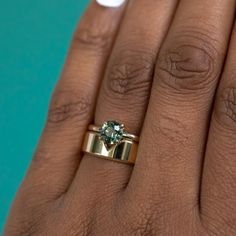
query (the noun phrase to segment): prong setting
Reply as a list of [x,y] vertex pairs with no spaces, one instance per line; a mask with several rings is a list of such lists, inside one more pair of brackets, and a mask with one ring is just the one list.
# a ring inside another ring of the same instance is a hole
[[116,121],[114,121],[110,120],[103,123],[99,130],[101,141],[102,139],[105,145],[108,149],[113,146],[118,144],[122,141],[124,133],[124,124],[122,124]]

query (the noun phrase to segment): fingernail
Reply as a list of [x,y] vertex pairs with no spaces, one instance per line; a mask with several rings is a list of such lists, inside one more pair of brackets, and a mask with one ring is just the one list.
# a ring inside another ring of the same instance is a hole
[[127,0],[96,0],[98,4],[99,4],[106,7],[119,7]]

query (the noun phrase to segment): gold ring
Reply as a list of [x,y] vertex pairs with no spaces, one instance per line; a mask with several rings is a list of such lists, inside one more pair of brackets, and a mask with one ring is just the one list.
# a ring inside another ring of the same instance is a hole
[[[135,135],[124,132],[123,135],[124,139],[125,138],[131,139],[137,142],[139,142],[139,137]],[[88,130],[96,132],[100,132],[100,130],[101,128],[97,126],[93,125],[89,125]]]
[[110,160],[117,161],[129,164],[134,164],[136,159],[138,147],[138,143],[139,137],[125,132],[124,125],[119,123],[115,121],[107,121],[100,126],[102,127],[98,127],[94,125],[89,126],[84,139],[83,149],[82,147],[83,152],[91,154],[96,156],[102,158]]

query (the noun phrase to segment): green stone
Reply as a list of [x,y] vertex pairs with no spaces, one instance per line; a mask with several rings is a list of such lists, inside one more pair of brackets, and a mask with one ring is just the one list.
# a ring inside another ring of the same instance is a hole
[[100,136],[101,138],[104,142],[107,147],[118,144],[122,139],[123,138],[124,130],[124,126],[121,124],[115,121],[108,121],[104,123],[103,123],[99,131],[100,132]]

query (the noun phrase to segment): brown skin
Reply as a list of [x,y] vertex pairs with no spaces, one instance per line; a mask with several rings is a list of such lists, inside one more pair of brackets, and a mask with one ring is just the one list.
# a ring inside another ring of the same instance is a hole
[[[98,236],[137,235],[211,235],[230,236],[236,235],[236,34],[234,23],[236,0],[169,0],[130,0],[127,5],[116,9],[110,9],[99,6],[93,1],[81,20],[75,35],[63,73],[54,93],[46,126],[29,170],[15,200],[4,232],[4,236],[25,235],[94,235]],[[137,161],[134,167],[81,154],[81,147],[88,124],[92,123],[99,124],[108,119],[115,119],[124,123],[129,131],[141,136]]]

